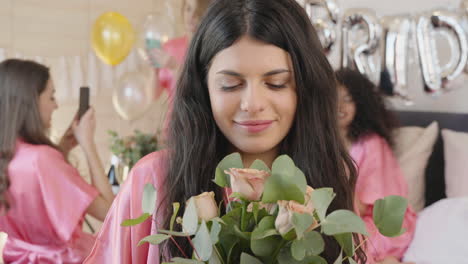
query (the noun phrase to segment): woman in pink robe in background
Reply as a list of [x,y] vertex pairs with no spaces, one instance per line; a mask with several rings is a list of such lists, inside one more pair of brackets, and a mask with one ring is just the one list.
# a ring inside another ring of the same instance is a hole
[[152,51],[152,56],[161,68],[156,69],[156,73],[158,77],[158,81],[156,84],[156,91],[155,96],[157,100],[165,90],[168,95],[168,108],[163,127],[163,133],[165,136],[173,106],[173,98],[175,91],[177,76],[180,68],[184,61],[187,50],[192,37],[204,12],[207,8],[211,0],[184,0],[182,6],[182,14],[185,30],[185,35],[181,37],[169,40],[168,42],[163,45],[163,49],[161,50],[156,49]]
[[358,175],[355,191],[356,205],[358,212],[366,224],[370,236],[366,248],[369,263],[380,263],[384,264],[401,263],[400,260],[407,249],[414,235],[416,220],[416,215],[409,204],[402,227],[407,230],[403,235],[393,238],[386,237],[380,234],[373,222],[373,206],[375,201],[389,195],[398,195],[404,197],[408,195],[407,184],[391,148],[393,142],[391,133],[396,124],[396,120],[390,111],[386,109],[382,96],[376,91],[376,87],[365,77],[358,72],[348,69],[343,69],[336,72],[339,85],[338,91],[339,97],[339,124],[344,140],[357,167]]
[[[23,264],[75,264],[82,263],[90,251],[95,239],[94,235],[83,233],[82,225],[86,212],[103,221],[113,199],[112,190],[98,157],[94,141],[95,119],[93,110],[88,110],[79,121],[75,120],[62,139],[59,146],[54,145],[44,134],[51,125],[52,113],[57,107],[54,97],[54,88],[48,68],[35,62],[11,59],[0,63],[0,137],[0,231],[9,234],[3,251],[4,263]],[[88,184],[66,160],[66,154],[79,143],[88,161],[92,184]]]

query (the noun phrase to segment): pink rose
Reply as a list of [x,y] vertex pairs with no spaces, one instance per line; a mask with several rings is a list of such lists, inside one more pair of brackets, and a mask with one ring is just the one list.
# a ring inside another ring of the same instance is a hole
[[264,188],[264,184],[266,180],[270,175],[268,172],[254,169],[242,169],[232,168],[224,172],[230,176],[231,186],[233,192],[242,194],[241,195],[245,198],[251,201],[259,201],[263,193]]
[[[307,186],[305,197],[305,203],[301,204],[295,201],[278,201],[279,209],[278,215],[275,221],[275,227],[281,235],[285,235],[293,229],[292,219],[293,213],[306,214],[313,215],[315,209],[311,200],[311,195],[313,191],[313,187]],[[312,224],[307,231],[311,231],[319,224],[314,220]]]
[[218,207],[216,202],[214,198],[215,196],[214,192],[205,192],[201,194],[200,195],[191,197],[190,199],[194,199],[195,204],[197,211],[198,217],[201,221],[202,220],[208,221],[214,218],[218,217]]

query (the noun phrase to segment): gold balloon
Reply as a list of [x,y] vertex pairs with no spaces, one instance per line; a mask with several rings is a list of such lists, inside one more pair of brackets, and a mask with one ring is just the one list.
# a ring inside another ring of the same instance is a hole
[[107,12],[100,16],[96,21],[92,29],[92,46],[97,56],[104,62],[110,65],[116,65],[123,61],[127,57],[131,50],[135,41],[135,34],[131,24],[125,16],[115,12]]

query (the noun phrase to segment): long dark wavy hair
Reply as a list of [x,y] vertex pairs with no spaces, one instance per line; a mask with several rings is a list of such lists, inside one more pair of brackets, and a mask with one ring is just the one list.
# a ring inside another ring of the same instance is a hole
[[50,76],[49,69],[43,65],[30,61],[14,59],[9,59],[0,63],[0,170],[0,212],[8,211],[10,207],[10,202],[7,198],[6,192],[11,184],[8,175],[8,165],[14,156],[17,138],[20,138],[27,143],[41,145],[48,145],[59,150],[50,140],[46,134],[46,129],[42,121],[39,110],[39,95],[46,89]]
[[359,72],[348,68],[344,68],[336,71],[336,76],[338,83],[346,89],[351,97],[356,107],[355,116],[349,127],[348,137],[353,143],[362,137],[372,133],[377,134],[386,140],[386,141],[390,146],[394,146],[394,142],[392,134],[394,129],[398,126],[398,121],[393,112],[388,109],[384,96],[370,80]]
[[[346,209],[353,210],[353,192],[356,179],[356,173],[352,162],[340,140],[337,125],[337,92],[334,72],[322,50],[318,37],[303,8],[293,0],[217,0],[211,4],[192,39],[177,85],[173,111],[168,132],[168,153],[164,189],[166,194],[160,210],[164,217],[163,228],[168,228],[173,202],[181,202],[204,191],[214,191],[218,202],[222,201],[223,193],[212,181],[217,163],[227,154],[230,144],[215,123],[210,103],[207,82],[207,74],[212,60],[218,53],[234,44],[237,40],[246,35],[252,38],[278,47],[288,52],[292,60],[298,101],[295,119],[292,127],[280,146],[280,154],[288,154],[305,174],[309,185],[315,188],[332,187],[337,195],[329,209]],[[328,262],[333,262],[340,253],[340,248],[336,240],[326,239],[326,251],[322,254]],[[161,253],[168,252],[174,256],[179,255],[177,248],[171,241],[159,248]],[[190,252],[187,243],[181,239],[180,243]],[[365,261],[365,257],[360,250],[360,262]]]

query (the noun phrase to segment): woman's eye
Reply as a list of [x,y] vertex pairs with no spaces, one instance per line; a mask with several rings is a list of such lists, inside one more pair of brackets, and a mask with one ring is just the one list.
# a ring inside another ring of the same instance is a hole
[[222,85],[221,88],[223,91],[231,91],[241,86],[241,84],[236,84],[238,85]]
[[267,83],[266,85],[274,89],[279,89],[284,88],[286,87],[286,83],[284,84],[275,84]]

